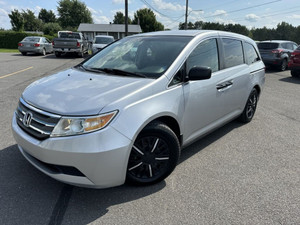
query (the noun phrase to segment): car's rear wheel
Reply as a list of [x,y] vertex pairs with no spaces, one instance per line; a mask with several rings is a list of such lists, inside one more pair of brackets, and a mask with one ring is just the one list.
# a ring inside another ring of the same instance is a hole
[[47,49],[43,48],[42,53],[43,56],[47,55],[46,54],[46,50]]
[[175,168],[177,164],[179,158],[180,152],[180,147],[178,139],[176,135],[169,127],[164,124],[160,123],[151,123],[150,125],[146,126],[138,136],[134,143],[133,147],[131,151],[128,163],[127,172],[127,181],[134,184],[138,185],[142,185],[156,183],[166,178]]
[[59,52],[55,52],[55,56],[57,57],[61,57],[61,53]]
[[249,97],[248,98],[246,105],[242,113],[238,119],[239,119],[239,121],[246,123],[250,122],[254,116],[256,110],[258,99],[258,93],[256,89],[254,87],[251,92]]
[[280,70],[283,71],[285,71],[287,68],[287,59],[284,59],[281,64],[280,66]]
[[27,52],[21,52],[22,55],[26,56],[27,54]]
[[300,73],[300,72],[293,70],[290,71],[292,77],[298,77]]

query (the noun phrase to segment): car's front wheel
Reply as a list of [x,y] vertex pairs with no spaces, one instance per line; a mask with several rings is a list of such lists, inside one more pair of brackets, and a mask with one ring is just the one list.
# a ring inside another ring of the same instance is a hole
[[176,135],[169,127],[162,123],[155,123],[150,124],[144,128],[135,141],[131,151],[128,163],[127,172],[127,181],[134,184],[141,185],[156,183],[166,178],[175,168],[177,164],[179,158],[180,152],[180,145],[178,139]]
[[258,93],[256,89],[254,87],[251,92],[249,97],[248,98],[246,105],[242,113],[238,119],[239,119],[239,121],[246,123],[250,122],[254,116],[256,110],[258,99]]

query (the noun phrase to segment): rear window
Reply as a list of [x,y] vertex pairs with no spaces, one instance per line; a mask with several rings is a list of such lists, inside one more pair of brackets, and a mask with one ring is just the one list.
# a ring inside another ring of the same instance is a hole
[[80,35],[77,33],[60,33],[60,37],[63,38],[67,38],[80,39]]
[[257,45],[259,49],[275,49],[279,47],[279,43],[258,43],[258,45]]
[[96,37],[95,39],[95,43],[98,44],[108,44],[114,41],[115,40],[111,37]]
[[25,37],[27,38],[23,39],[23,41],[32,42],[39,42],[40,40],[40,38],[30,37]]

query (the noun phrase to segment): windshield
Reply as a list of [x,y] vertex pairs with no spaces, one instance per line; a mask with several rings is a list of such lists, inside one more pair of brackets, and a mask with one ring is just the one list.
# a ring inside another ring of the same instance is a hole
[[96,37],[94,43],[99,44],[108,44],[114,41],[114,39],[110,37]]
[[157,78],[163,74],[170,66],[182,50],[193,37],[179,36],[164,36],[144,37],[138,36],[140,37],[128,37],[114,43],[104,49],[83,64],[84,68],[94,70],[113,69],[125,71],[127,72],[141,74],[150,78]]

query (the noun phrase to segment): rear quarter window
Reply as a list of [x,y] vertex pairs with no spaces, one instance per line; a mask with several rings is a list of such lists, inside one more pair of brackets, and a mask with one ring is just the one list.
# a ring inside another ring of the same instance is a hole
[[228,68],[243,64],[245,62],[243,53],[242,42],[238,40],[232,39],[224,38],[222,39],[224,50],[224,58],[225,68]]
[[245,52],[247,60],[247,64],[250,65],[253,63],[254,63],[260,60],[259,56],[253,45],[252,45],[249,43],[245,43]]

